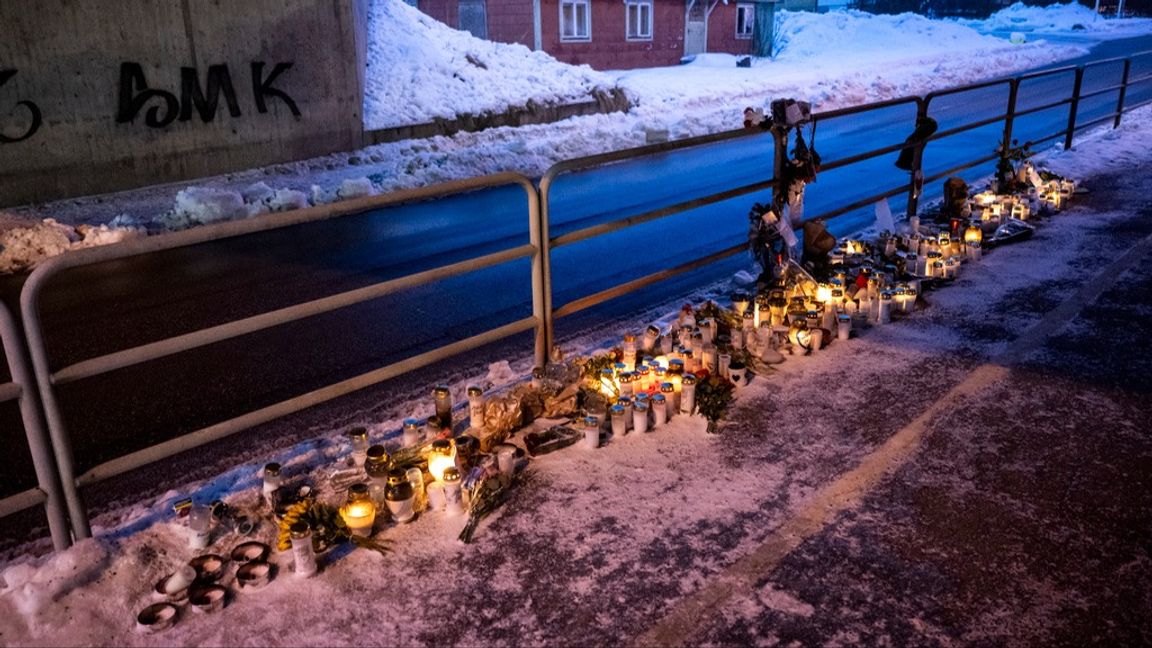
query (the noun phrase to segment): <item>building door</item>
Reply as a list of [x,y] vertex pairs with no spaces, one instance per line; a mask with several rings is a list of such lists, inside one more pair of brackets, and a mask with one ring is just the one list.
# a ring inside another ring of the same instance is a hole
[[486,0],[459,0],[459,29],[467,31],[479,38],[487,39],[488,35],[487,30]]
[[707,34],[708,0],[687,0],[685,31],[684,48],[685,56],[693,55],[707,51]]

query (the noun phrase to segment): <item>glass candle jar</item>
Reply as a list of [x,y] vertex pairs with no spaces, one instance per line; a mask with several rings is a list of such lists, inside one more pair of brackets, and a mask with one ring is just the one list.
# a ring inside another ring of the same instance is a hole
[[414,505],[415,493],[404,469],[396,468],[389,472],[388,482],[389,486],[386,495],[386,503],[391,514],[393,520],[399,523],[406,523],[412,520],[415,514]]
[[633,427],[633,415],[634,405],[632,399],[628,397],[622,397],[617,401],[617,405],[625,409],[622,416],[626,425],[626,431],[630,431]]
[[846,314],[841,314],[837,316],[837,339],[843,341],[849,339],[852,320],[850,315]]
[[365,537],[371,535],[376,515],[376,508],[371,500],[368,485],[361,483],[351,485],[348,489],[346,501],[340,509],[341,517],[353,535]]
[[402,445],[405,447],[412,447],[420,444],[424,441],[423,422],[418,419],[412,418],[404,419],[402,431]]
[[595,449],[599,447],[600,439],[600,419],[595,416],[586,416],[583,420],[583,437],[582,446],[588,449]]
[[744,335],[744,331],[741,329],[732,329],[730,333],[730,347],[735,350],[743,350],[745,345]]
[[667,401],[666,396],[662,393],[654,394],[651,400],[651,408],[653,420],[653,428],[659,427],[663,425],[667,422]]
[[368,448],[365,465],[365,471],[369,479],[369,495],[378,510],[385,508],[385,497],[387,490],[387,481],[390,468],[390,459],[384,445],[374,445]]
[[645,330],[643,341],[643,346],[646,351],[654,350],[658,343],[660,336],[660,329],[653,325],[649,325]]
[[610,408],[611,427],[612,433],[614,439],[619,439],[626,435],[628,421],[625,420],[625,407],[620,405],[615,405]]
[[634,334],[625,334],[623,338],[622,357],[624,367],[623,370],[627,372],[633,371],[636,365],[637,353],[636,340]]
[[484,426],[484,406],[483,389],[478,386],[470,386],[466,389],[469,402],[469,427],[474,430],[481,430]]
[[687,415],[691,415],[695,408],[695,395],[697,380],[695,375],[691,374],[685,374],[682,380],[680,413]]
[[266,464],[263,469],[262,474],[263,483],[262,488],[263,497],[266,503],[270,505],[274,503],[275,492],[279,489],[282,483],[281,468],[281,464],[274,462]]
[[888,324],[891,320],[891,313],[894,294],[890,291],[881,291],[878,303],[878,309],[877,324]]
[[453,425],[452,414],[453,401],[450,389],[444,385],[439,385],[433,389],[433,396],[435,408],[435,416],[438,421],[440,428],[444,428],[451,429]]
[[450,467],[454,468],[457,467],[455,449],[452,441],[448,439],[438,439],[432,443],[428,458],[428,472],[438,481],[442,481],[445,470]]
[[304,521],[298,521],[289,526],[294,563],[293,572],[300,577],[310,577],[316,574],[318,570],[315,552],[312,541],[312,531],[308,522]]
[[618,376],[618,380],[620,388],[620,396],[630,396],[634,393],[635,387],[635,376],[633,372],[629,371],[625,371]]
[[190,530],[189,541],[189,547],[197,550],[206,548],[210,543],[211,526],[212,518],[211,509],[209,506],[201,504],[193,504],[188,515],[188,526]]
[[367,450],[369,446],[368,435],[367,429],[363,427],[353,427],[348,433],[352,450],[351,455],[354,465],[361,468],[365,462]]
[[633,407],[633,430],[638,433],[644,433],[648,432],[648,423],[649,409],[647,404],[642,402],[636,402]]
[[445,502],[445,511],[450,515],[462,515],[464,512],[462,493],[461,474],[456,468],[447,468],[443,474],[443,478]]

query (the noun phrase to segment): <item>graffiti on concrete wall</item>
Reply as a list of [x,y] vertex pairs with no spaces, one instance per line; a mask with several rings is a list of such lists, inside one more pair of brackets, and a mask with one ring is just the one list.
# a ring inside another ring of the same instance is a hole
[[[232,76],[226,63],[209,66],[203,85],[196,67],[180,67],[179,93],[150,86],[140,63],[125,62],[120,65],[115,122],[132,123],[143,113],[142,123],[151,128],[163,128],[177,121],[186,122],[198,119],[204,123],[212,123],[222,109],[234,118],[243,116],[241,104]],[[13,144],[29,139],[39,131],[43,122],[41,110],[36,103],[26,99],[20,99],[13,103],[7,98],[3,87],[19,71],[14,69],[0,70],[0,144]],[[275,85],[281,75],[292,67],[292,62],[278,62],[266,73],[266,62],[253,60],[249,66],[251,95],[255,113],[268,114],[271,100],[282,102],[294,117],[300,118],[301,112],[295,100],[285,91]]]
[[[25,109],[31,118],[24,128],[23,132],[12,135],[8,135],[4,127],[4,120],[0,122],[0,144],[9,144],[21,142],[33,136],[39,129],[42,123],[42,117],[39,107],[33,102],[26,100],[20,100],[15,103],[10,110],[0,114],[0,120],[13,116],[17,109]],[[3,87],[18,71],[11,69],[9,70],[0,70],[0,93]],[[26,120],[21,119],[19,125],[12,127],[18,129],[25,124]],[[0,102],[0,106],[5,105]]]
[[[116,123],[132,123],[143,110],[143,124],[153,128],[163,128],[178,120],[185,122],[197,117],[205,123],[213,122],[220,109],[221,98],[230,116],[239,117],[243,115],[230,71],[226,64],[213,65],[208,68],[205,85],[201,84],[198,69],[193,67],[180,67],[180,86],[179,95],[171,91],[150,87],[141,65],[134,62],[123,62],[120,67]],[[269,99],[277,99],[284,103],[295,117],[300,117],[301,113],[296,103],[289,94],[274,85],[279,76],[292,67],[292,62],[278,62],[267,75],[264,71],[266,62],[255,61],[250,64],[251,91],[256,112],[262,114],[269,112]]]

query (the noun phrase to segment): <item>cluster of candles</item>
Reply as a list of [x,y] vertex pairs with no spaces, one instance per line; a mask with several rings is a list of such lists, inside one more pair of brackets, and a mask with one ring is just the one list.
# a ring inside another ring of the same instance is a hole
[[[396,523],[409,523],[423,510],[462,515],[465,511],[463,478],[477,461],[480,440],[469,433],[451,437],[453,398],[448,386],[436,386],[432,393],[436,413],[425,420],[411,418],[404,421],[401,444],[406,447],[425,445],[429,441],[427,472],[419,467],[402,468],[394,466],[385,445],[370,445],[366,427],[356,427],[348,431],[353,468],[341,471],[341,480],[347,484],[346,498],[339,510],[342,518],[354,535],[371,536],[379,518],[386,516]],[[472,429],[483,428],[484,394],[481,388],[471,385],[467,390],[469,401],[469,422]],[[263,474],[265,499],[271,501],[282,484],[280,464],[266,464]],[[512,473],[515,447],[507,446],[496,451],[497,465],[502,473]]]
[[1065,179],[1042,182],[1037,178],[1027,191],[1019,194],[998,194],[991,191],[980,192],[972,196],[968,205],[971,217],[981,222],[986,229],[994,229],[1008,217],[1026,221],[1043,210],[1060,211],[1075,193],[1076,186],[1073,180]]

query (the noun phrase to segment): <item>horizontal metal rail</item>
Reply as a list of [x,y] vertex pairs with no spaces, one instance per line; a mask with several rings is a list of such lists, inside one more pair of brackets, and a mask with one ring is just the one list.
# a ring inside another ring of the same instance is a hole
[[1073,65],[1028,73],[1014,77],[1022,82],[1023,81],[1062,74],[1070,72],[1075,72],[1079,66]]
[[835,160],[826,163],[822,161],[820,167],[820,172],[826,172],[885,155],[902,150],[908,145],[902,141],[901,143],[887,146],[851,156]]
[[[47,494],[39,488],[32,488],[1,499],[0,500],[0,518],[9,516],[15,513],[35,507],[46,503],[48,499]],[[64,547],[57,547],[58,550]]]
[[77,486],[86,486],[144,466],[180,453],[348,394],[459,354],[537,327],[539,323],[536,317],[529,317],[438,348],[296,397],[211,426],[118,458],[91,468],[76,479]]
[[910,95],[867,104],[860,106],[853,106],[826,111],[819,112],[812,114],[812,120],[817,124],[823,121],[875,111],[904,104],[918,104],[922,100],[920,97]]
[[888,198],[902,194],[911,190],[911,184],[906,184],[856,201],[852,203],[811,217],[806,220],[825,220],[873,204],[879,200]]
[[1013,114],[1016,118],[1068,105],[1072,103],[1072,98],[1067,98],[1062,100],[1038,106],[1018,110]]
[[625,218],[592,226],[564,234],[550,239],[550,247],[556,248],[652,221],[657,220],[693,209],[725,201],[751,193],[771,188],[775,179],[744,186],[672,205]]
[[958,172],[999,158],[998,154],[994,153],[970,162],[963,163],[959,165],[924,178],[925,183],[931,182]]
[[21,386],[14,383],[4,383],[0,385],[0,402],[5,402],[15,400],[21,396],[22,392]]
[[503,251],[469,259],[346,292],[257,315],[79,362],[59,370],[52,375],[53,384],[60,385],[220,342],[306,318],[330,312],[395,293],[410,288],[480,270],[513,260],[532,256],[536,250],[535,246],[527,244]]
[[747,243],[742,243],[712,254],[619,285],[569,302],[554,312],[554,316],[558,318],[566,316],[582,311],[615,298],[646,287],[672,277],[691,271],[737,254],[747,249]]
[[764,130],[757,128],[742,128],[715,133],[634,147],[562,161],[549,168],[545,173],[544,178],[553,178],[561,172],[585,169],[636,158],[663,154],[685,149],[750,137],[767,135]]
[[943,131],[937,132],[925,141],[930,142],[942,139],[958,134],[972,130],[995,123],[1001,122],[1008,117],[1007,113],[962,125]]
[[962,86],[934,91],[930,92],[924,96],[924,101],[929,104],[933,99],[996,86],[1010,84],[1014,81],[1010,78],[1006,79],[998,79],[974,83]]

